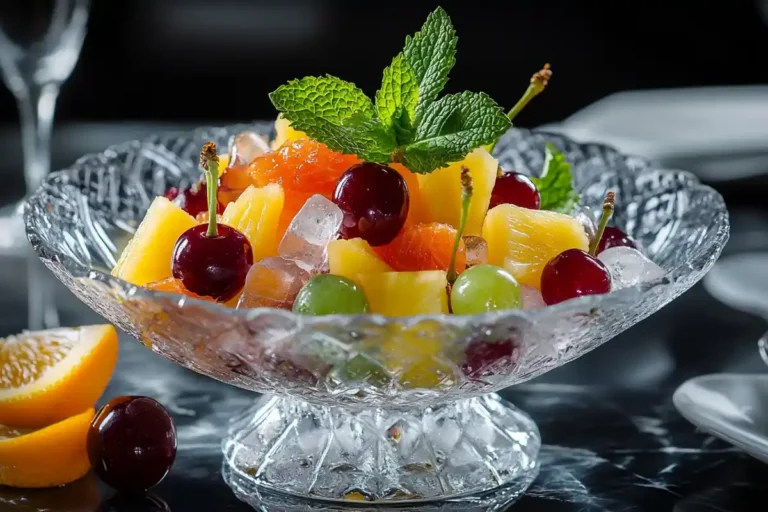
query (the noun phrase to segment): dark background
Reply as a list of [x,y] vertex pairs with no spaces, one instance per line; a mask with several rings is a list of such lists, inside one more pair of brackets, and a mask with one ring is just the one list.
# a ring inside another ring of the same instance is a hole
[[[619,90],[707,85],[768,83],[764,53],[768,46],[768,25],[759,0],[704,1],[684,0],[631,2],[548,0],[336,1],[324,0],[93,0],[88,31],[79,63],[62,90],[57,111],[57,124],[87,121],[129,121],[222,122],[274,117],[275,113],[266,94],[288,79],[327,72],[354,82],[371,95],[376,92],[383,69],[402,47],[405,35],[415,32],[432,9],[441,4],[451,16],[459,36],[459,54],[447,91],[484,90],[508,109],[525,89],[529,76],[545,62],[551,62],[555,74],[549,92],[518,118],[519,123],[530,126],[560,120],[601,97]],[[13,125],[17,118],[15,100],[6,89],[0,95],[0,124]],[[214,108],[201,109],[200,98],[214,98]]]
[[[768,0],[567,1],[563,0],[93,0],[89,25],[79,63],[63,88],[57,106],[53,152],[53,168],[69,164],[80,155],[164,129],[276,117],[266,94],[291,78],[329,73],[354,82],[373,96],[384,68],[437,5],[443,5],[451,16],[459,36],[459,54],[446,91],[483,90],[509,109],[524,90],[532,73],[550,61],[555,74],[546,93],[521,114],[516,123],[529,127],[558,121],[616,91],[697,86],[768,84]],[[646,447],[649,440],[624,425],[626,413],[674,419],[661,424],[676,436],[699,436],[694,427],[672,413],[671,392],[686,379],[711,372],[766,372],[756,350],[756,341],[766,328],[765,320],[722,304],[699,284],[678,300],[593,352],[536,380],[540,385],[599,385],[616,395],[609,416],[589,386],[568,408],[544,407],[534,412],[548,443],[596,450],[617,444]],[[603,492],[627,505],[621,509],[700,511],[707,510],[746,510],[742,496],[755,487],[764,496],[765,470],[745,458],[729,462],[731,454],[690,455],[669,466],[674,446],[653,447],[637,451],[637,463],[629,468],[612,464],[583,469],[578,461],[561,465],[564,485],[574,489],[575,502],[568,493],[523,498],[517,510],[587,510],[580,498],[594,492],[596,507]],[[236,391],[178,368],[123,336],[121,366],[107,396],[138,392],[126,384],[129,378],[154,373],[168,376],[163,388],[138,390],[170,403],[200,396],[207,411]],[[217,437],[212,453],[184,450],[169,478],[157,490],[179,512],[216,509],[241,510],[217,474],[220,464]],[[713,184],[725,195],[731,215],[732,235],[723,257],[744,251],[768,251],[768,172],[748,180],[721,180]],[[0,86],[0,205],[24,194],[15,100],[8,90]],[[0,264],[0,335],[19,331],[25,326],[24,276],[18,265]],[[59,285],[64,325],[101,321]],[[71,510],[59,499],[42,495],[53,510]],[[696,500],[714,494],[724,495],[710,507]],[[586,485],[570,473],[573,466],[585,470]],[[552,396],[569,393],[576,389],[552,387]],[[0,9],[14,3],[26,0],[0,0]],[[64,488],[81,497],[76,486]],[[195,421],[186,415],[176,421]],[[99,511],[119,510],[105,505]]]

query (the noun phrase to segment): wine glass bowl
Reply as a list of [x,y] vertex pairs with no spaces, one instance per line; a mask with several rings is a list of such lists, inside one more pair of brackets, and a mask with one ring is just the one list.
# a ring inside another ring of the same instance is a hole
[[583,355],[661,308],[696,283],[712,267],[728,237],[728,215],[721,196],[685,171],[656,169],[644,159],[623,155],[609,146],[577,143],[559,134],[511,129],[496,146],[496,154],[505,169],[536,176],[543,166],[546,144],[550,142],[562,150],[573,169],[575,183],[585,205],[598,209],[608,189],[617,193],[615,220],[666,273],[662,278],[603,295],[582,297],[537,310],[515,310],[475,315],[428,315],[392,318],[376,314],[307,316],[270,308],[238,310],[210,302],[134,286],[108,274],[153,198],[171,187],[185,187],[200,175],[196,159],[203,141],[212,140],[224,148],[231,136],[248,128],[271,136],[268,123],[204,129],[127,143],[81,159],[68,168],[50,175],[25,206],[28,238],[46,266],[85,303],[156,352],[185,367],[231,385],[268,394],[233,423],[225,445],[225,477],[239,497],[256,505],[260,489],[331,500],[444,501],[468,500],[490,506],[518,496],[535,477],[540,437],[530,418],[494,394],[497,390],[521,383]]
[[60,84],[68,78],[77,62],[84,38],[90,0],[27,0],[4,2],[0,10],[0,60],[4,80],[11,91],[15,94],[22,94],[29,84],[43,85],[48,84]]

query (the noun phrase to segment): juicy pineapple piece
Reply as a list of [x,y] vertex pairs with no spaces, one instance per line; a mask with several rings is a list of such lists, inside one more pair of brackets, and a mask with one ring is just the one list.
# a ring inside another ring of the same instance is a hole
[[394,328],[395,332],[381,345],[381,357],[390,371],[398,376],[398,380],[403,387],[410,388],[435,388],[443,384],[448,385],[455,381],[456,371],[454,365],[442,358],[443,347],[441,334],[442,328],[438,325],[431,325],[427,322],[415,326],[399,328]]
[[275,150],[280,147],[286,142],[308,137],[304,132],[293,129],[290,125],[290,121],[286,119],[280,114],[275,122],[276,138],[272,141],[271,146],[272,150]]
[[353,239],[345,240],[341,239],[332,241],[328,244],[327,249],[330,272],[332,274],[353,279],[357,274],[380,273],[394,270],[378,256],[367,242],[359,237]]
[[448,314],[447,284],[446,273],[442,271],[419,271],[417,272],[391,272],[359,274],[353,279],[363,290],[368,300],[370,312],[392,316],[407,316],[425,314]]
[[164,197],[156,197],[150,206],[145,216],[131,240],[123,251],[119,260],[112,271],[112,275],[138,286],[142,286],[152,282],[159,281],[172,277],[171,263],[173,250],[177,240],[185,231],[197,225],[196,220],[182,209]]
[[449,224],[458,228],[461,211],[461,203],[462,189],[460,179],[462,167],[467,166],[472,178],[473,190],[467,222],[465,235],[480,235],[486,213],[488,208],[498,169],[498,162],[484,147],[479,147],[465,157],[462,161],[450,164],[448,167],[435,170],[431,174],[418,174],[420,201],[426,218],[425,222],[435,222]]
[[582,225],[575,219],[567,215],[555,212],[526,209],[509,204],[502,204],[488,211],[483,227],[482,234],[488,245],[488,263],[506,268],[521,284],[540,288],[541,274],[544,266],[553,258],[565,250],[575,248],[587,250],[589,242]]
[[242,193],[238,199],[227,206],[222,216],[222,223],[232,226],[244,234],[251,244],[255,262],[267,257],[277,255],[277,227],[284,203],[284,192],[281,186],[277,184],[271,184],[261,188],[250,186]]

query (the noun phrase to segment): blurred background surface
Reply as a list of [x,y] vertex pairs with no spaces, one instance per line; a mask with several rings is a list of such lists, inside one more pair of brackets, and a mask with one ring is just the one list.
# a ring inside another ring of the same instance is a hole
[[[99,151],[108,145],[161,131],[276,117],[266,94],[291,78],[328,72],[354,82],[373,95],[383,69],[402,46],[404,35],[415,31],[437,4],[449,11],[459,35],[459,55],[447,90],[484,90],[504,106],[513,105],[527,85],[530,75],[548,61],[555,72],[548,90],[518,117],[519,125],[565,131],[576,138],[604,140],[667,165],[692,170],[723,193],[732,212],[733,235],[724,255],[768,249],[768,67],[762,65],[763,50],[768,47],[768,1],[734,0],[727,2],[650,1],[641,3],[552,1],[540,2],[473,0],[359,2],[352,0],[137,0],[125,1],[93,0],[81,57],[59,95],[54,126],[52,168],[60,168],[85,153]],[[687,377],[713,371],[761,371],[754,343],[766,326],[760,317],[723,305],[701,283],[684,297],[582,360],[544,376],[543,380],[577,382],[587,379],[638,387],[678,384]],[[0,90],[0,203],[6,204],[23,196],[22,160],[16,100],[7,89]],[[0,267],[0,332],[9,333],[25,328],[23,266],[7,263]],[[65,325],[96,319],[61,286],[56,289]],[[0,12],[5,27],[13,27],[24,3],[3,2]]]

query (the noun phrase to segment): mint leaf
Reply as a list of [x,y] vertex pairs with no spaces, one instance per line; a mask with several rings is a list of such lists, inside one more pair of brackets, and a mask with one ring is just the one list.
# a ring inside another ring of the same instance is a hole
[[323,77],[307,77],[291,81],[272,92],[269,96],[274,106],[290,121],[293,128],[305,132],[308,136],[325,144],[334,151],[356,155],[365,160],[377,162],[387,162],[396,145],[393,131],[387,127],[376,117],[373,103],[363,92],[353,84],[332,76],[328,75]]
[[415,75],[405,59],[402,53],[393,59],[392,64],[385,69],[383,74],[382,85],[376,96],[376,107],[378,116],[385,125],[393,127],[398,141],[407,141],[411,129],[419,94],[418,85]]
[[305,111],[309,112],[314,116],[330,122],[340,122],[357,113],[362,113],[372,117],[374,112],[373,104],[364,92],[351,83],[330,75],[320,77],[308,77],[292,80],[269,94],[270,99],[275,107],[283,113]]
[[435,169],[463,159],[467,154],[479,146],[489,144],[494,141],[509,128],[510,122],[502,110],[490,97],[483,93],[464,92],[456,95],[447,95],[427,106],[416,129],[412,142],[403,147],[401,151],[404,165],[415,173],[429,173]]
[[418,85],[418,101],[416,109],[416,118],[420,117],[424,110],[438,95],[446,85],[449,73],[455,63],[455,58],[457,39],[451,20],[444,8],[438,7],[434,12],[430,14],[419,32],[412,37],[406,37],[404,52],[405,60],[412,70]]
[[568,214],[580,202],[580,197],[574,188],[571,167],[564,155],[551,143],[546,146],[546,154],[543,173],[539,178],[531,178],[538,190],[541,198],[540,209],[549,210]]

